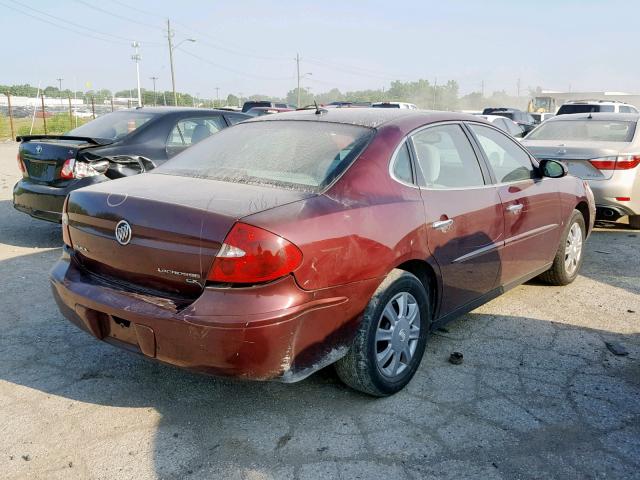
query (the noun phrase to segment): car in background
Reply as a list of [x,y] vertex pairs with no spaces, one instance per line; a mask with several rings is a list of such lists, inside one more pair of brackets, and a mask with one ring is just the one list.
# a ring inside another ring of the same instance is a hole
[[[372,103],[364,101],[360,102],[356,101],[335,101],[330,103],[322,106],[325,108],[364,108],[371,107]],[[310,106],[315,108],[315,105]]]
[[637,108],[631,104],[615,101],[591,100],[583,100],[579,101],[569,101],[564,103],[557,111],[556,115],[560,115],[580,113],[638,113]]
[[505,117],[515,122],[523,128],[525,132],[525,135],[535,128],[535,121],[531,114],[515,108],[495,107],[487,107],[482,112],[483,115],[496,115]]
[[534,123],[537,125],[555,116],[555,114],[554,113],[544,112],[543,113],[537,112],[531,112],[530,114],[533,119],[534,119]]
[[371,104],[371,108],[389,108],[408,109],[415,110],[418,108],[415,104],[403,102],[375,102]]
[[525,134],[524,128],[519,125],[515,122],[506,117],[495,115],[478,115],[479,117],[484,119],[498,128],[511,135],[516,138],[523,138]]
[[243,104],[242,111],[244,113],[248,112],[251,109],[257,107],[280,108],[292,110],[296,108],[288,104],[269,101],[247,101]]
[[557,116],[546,121],[529,134],[522,142],[538,159],[552,159],[564,162],[571,174],[588,182],[595,196],[598,219],[614,221],[628,215],[630,227],[640,229],[640,129],[638,125],[640,121],[640,114],[620,113],[583,113]]
[[288,108],[266,107],[253,107],[246,112],[245,111],[246,115],[253,117],[265,115],[269,114],[273,114],[291,111],[294,109]]
[[62,313],[73,323],[96,338],[156,360],[210,374],[257,380],[299,381],[333,362],[340,378],[353,388],[377,396],[393,395],[409,382],[419,366],[431,331],[537,275],[553,285],[565,285],[577,278],[594,215],[592,195],[583,181],[569,175],[561,163],[551,160],[539,162],[513,138],[479,118],[455,113],[345,108],[308,110],[256,117],[218,133],[148,173],[72,191],[65,206],[63,227],[64,253],[50,273],[53,295]]
[[18,165],[23,177],[13,188],[13,204],[15,208],[36,218],[60,223],[63,204],[67,195],[75,189],[109,180],[133,175],[151,170],[181,152],[216,132],[250,117],[241,113],[206,109],[175,107],[145,107],[117,111],[100,117],[62,135],[28,135],[19,137]]

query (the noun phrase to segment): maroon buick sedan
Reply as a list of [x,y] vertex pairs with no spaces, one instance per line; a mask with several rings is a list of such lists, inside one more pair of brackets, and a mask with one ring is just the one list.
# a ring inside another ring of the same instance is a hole
[[592,193],[583,181],[568,175],[561,162],[535,160],[518,142],[483,120],[462,114],[380,109],[314,109],[261,117],[221,131],[149,173],[76,190],[67,197],[63,217],[64,254],[51,273],[53,293],[62,313],[72,322],[99,339],[172,365],[212,374],[259,380],[297,381],[334,362],[339,378],[354,388],[379,397],[395,393],[409,382],[421,362],[430,331],[537,275],[556,286],[573,282],[583,261],[583,245],[592,228],[595,215]]

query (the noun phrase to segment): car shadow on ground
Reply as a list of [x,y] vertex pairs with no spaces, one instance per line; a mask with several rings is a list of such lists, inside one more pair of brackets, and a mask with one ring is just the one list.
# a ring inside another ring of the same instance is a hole
[[[59,253],[55,250],[0,261],[0,276],[32,266],[23,279],[7,286],[0,317],[0,393],[3,438],[0,447],[9,477],[44,471],[64,477],[147,478],[149,469],[159,478],[348,478],[378,476],[442,477],[457,467],[463,478],[474,472],[481,478],[574,478],[631,477],[637,472],[640,449],[640,336],[623,334],[520,316],[498,316],[480,313],[466,315],[433,334],[420,370],[407,389],[388,399],[375,399],[349,390],[328,368],[297,384],[239,382],[202,376],[152,362],[100,342],[67,322],[55,309],[46,274]],[[620,358],[607,351],[605,341],[621,344],[629,354]],[[465,353],[463,365],[450,365],[446,358],[454,349]],[[28,285],[30,294],[25,302],[9,301],[20,296]]]
[[2,220],[0,223],[0,244],[13,245],[13,246],[29,248],[51,248],[60,247],[62,243],[61,226],[57,224],[32,218],[25,214],[14,209],[11,200],[2,200],[0,203],[0,216]]

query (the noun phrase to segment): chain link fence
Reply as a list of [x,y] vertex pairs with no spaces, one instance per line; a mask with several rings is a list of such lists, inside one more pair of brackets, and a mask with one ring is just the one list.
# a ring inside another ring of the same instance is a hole
[[116,110],[134,107],[129,99],[126,104],[115,104],[112,99],[108,104],[101,103],[97,104],[92,97],[86,102],[81,103],[68,97],[55,99],[55,103],[43,97],[35,98],[16,97],[4,92],[0,97],[0,141],[15,140],[15,136],[45,134],[63,134],[99,116]]

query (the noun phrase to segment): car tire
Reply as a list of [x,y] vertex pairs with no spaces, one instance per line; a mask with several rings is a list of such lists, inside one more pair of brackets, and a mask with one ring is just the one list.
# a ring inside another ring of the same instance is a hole
[[431,317],[429,295],[423,284],[415,275],[395,268],[379,286],[365,309],[362,321],[347,355],[335,363],[335,369],[340,379],[346,384],[356,390],[375,396],[381,397],[394,394],[406,386],[414,375],[420,364],[425,348],[429,330]]
[[630,215],[628,218],[630,228],[635,229],[640,229],[640,215]]
[[552,285],[562,286],[567,285],[573,282],[579,273],[584,257],[584,244],[586,236],[586,230],[584,218],[578,210],[574,210],[566,226],[562,236],[551,268],[539,276],[542,280]]

